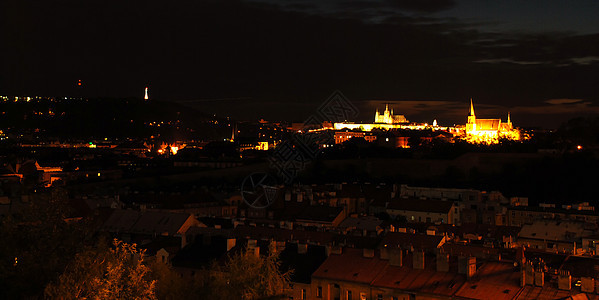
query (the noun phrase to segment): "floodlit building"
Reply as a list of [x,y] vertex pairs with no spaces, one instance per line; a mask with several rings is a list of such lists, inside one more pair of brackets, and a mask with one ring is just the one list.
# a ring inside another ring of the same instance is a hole
[[378,110],[378,108],[375,113],[375,118],[374,122],[376,123],[395,124],[404,123],[408,123],[408,121],[405,117],[404,115],[394,115],[393,113],[393,109],[389,110],[389,106],[387,104],[385,110],[381,115]]
[[466,139],[471,142],[484,143],[490,144],[491,143],[497,143],[501,137],[512,140],[520,140],[520,132],[516,129],[514,129],[509,112],[506,120],[508,121],[503,123],[501,119],[477,119],[474,110],[472,99],[466,125]]
[[404,115],[396,115],[393,113],[393,109],[390,110],[387,104],[385,110],[381,115],[378,110],[376,110],[373,123],[364,123],[342,122],[333,124],[333,128],[336,130],[348,129],[353,130],[370,131],[374,129],[385,129],[383,130],[398,129],[423,130],[425,129],[444,130],[450,130],[450,128],[437,126],[436,122],[432,125],[425,123],[410,123]]

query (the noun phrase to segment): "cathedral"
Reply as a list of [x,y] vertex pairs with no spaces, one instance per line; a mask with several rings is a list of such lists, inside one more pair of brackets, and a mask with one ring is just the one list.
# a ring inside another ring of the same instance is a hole
[[500,119],[477,119],[474,110],[472,99],[471,98],[470,108],[465,129],[466,139],[471,142],[488,143],[497,143],[501,137],[512,140],[520,140],[520,132],[513,127],[509,112],[507,118],[507,122],[504,122]]
[[379,113],[378,109],[376,110],[374,123],[396,124],[401,123],[408,123],[408,121],[405,117],[404,115],[395,115],[393,114],[393,110],[392,108],[389,112],[389,107],[390,106],[386,105],[386,108],[383,114]]
[[398,129],[421,130],[430,128],[441,129],[436,123],[432,126],[427,123],[410,123],[404,115],[393,115],[393,109],[389,110],[389,105],[386,105],[385,110],[381,115],[378,109],[375,111],[374,122],[372,123],[358,123],[348,122],[334,123],[332,129],[339,130],[346,129],[351,130],[370,131],[374,129],[380,129],[385,130]]

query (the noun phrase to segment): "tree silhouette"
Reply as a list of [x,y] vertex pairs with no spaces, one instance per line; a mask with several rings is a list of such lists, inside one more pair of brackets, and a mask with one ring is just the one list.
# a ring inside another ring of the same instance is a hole
[[135,244],[130,244],[114,239],[112,248],[101,245],[95,248],[88,249],[78,254],[56,283],[49,284],[45,290],[45,296],[54,299],[156,299],[155,290],[156,281],[150,278],[150,268],[144,264],[144,250],[138,250]]

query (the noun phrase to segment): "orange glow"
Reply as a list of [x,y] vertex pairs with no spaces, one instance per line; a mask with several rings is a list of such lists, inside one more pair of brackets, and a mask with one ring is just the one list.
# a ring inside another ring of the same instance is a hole
[[258,142],[258,145],[254,148],[257,150],[265,151],[269,149],[269,145],[268,142],[260,141],[262,142]]
[[179,147],[175,146],[171,146],[170,149],[173,155],[176,155],[179,149]]
[[500,139],[505,139],[518,141],[522,139],[520,131],[512,126],[510,114],[507,115],[507,122],[504,122],[500,119],[480,119],[476,117],[472,99],[470,100],[470,112],[467,119],[464,141],[465,140],[471,143],[482,144],[498,144]]
[[582,148],[581,144],[580,146],[579,144],[577,147],[578,150],[581,150]]

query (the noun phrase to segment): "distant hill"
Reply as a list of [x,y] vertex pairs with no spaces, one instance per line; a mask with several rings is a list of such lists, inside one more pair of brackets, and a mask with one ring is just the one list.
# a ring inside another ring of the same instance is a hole
[[137,137],[146,137],[159,135],[166,139],[212,139],[230,136],[230,128],[225,120],[212,118],[202,112],[176,103],[161,101],[151,101],[145,102],[135,99],[104,99],[72,100],[39,100],[27,102],[0,102],[0,129],[11,131],[25,131],[42,132],[47,136],[70,138]]

